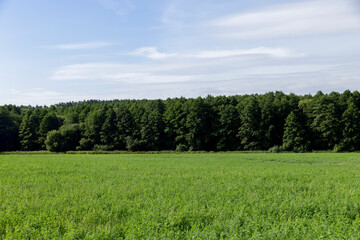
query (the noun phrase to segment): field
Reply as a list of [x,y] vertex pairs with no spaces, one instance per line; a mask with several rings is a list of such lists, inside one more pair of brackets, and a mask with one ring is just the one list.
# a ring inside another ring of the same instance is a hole
[[259,153],[254,154],[236,153],[216,153],[212,154],[130,154],[108,155],[62,154],[40,155],[0,155],[0,239],[258,239],[358,239],[360,230],[360,154],[356,153],[337,154],[333,153],[282,154]]

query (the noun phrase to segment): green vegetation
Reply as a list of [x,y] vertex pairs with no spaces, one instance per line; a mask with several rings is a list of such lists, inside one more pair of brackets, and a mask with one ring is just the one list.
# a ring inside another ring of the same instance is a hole
[[47,107],[16,106],[10,105],[0,106],[0,151],[12,151],[16,150],[27,151],[49,150],[53,152],[95,150],[148,151],[171,150],[186,151],[190,150],[217,151],[269,150],[277,146],[280,151],[308,152],[314,150],[360,151],[360,92],[346,91],[342,93],[333,92],[325,95],[321,91],[314,95],[299,96],[280,92],[270,92],[262,95],[222,96],[191,99],[180,98],[161,100],[125,100],[72,102],[54,105]]
[[247,154],[243,153],[185,154],[174,154],[146,154],[92,155],[76,154],[0,155],[0,239],[199,239],[358,239],[360,227],[360,153],[285,153],[277,154],[267,153]]

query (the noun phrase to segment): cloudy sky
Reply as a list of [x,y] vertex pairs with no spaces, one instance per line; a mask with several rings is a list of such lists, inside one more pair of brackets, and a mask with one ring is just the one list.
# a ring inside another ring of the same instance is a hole
[[160,0],[140,0],[0,0],[0,104],[48,105],[60,102],[90,99],[139,99],[143,98],[192,97],[211,95],[229,95],[266,92],[280,90],[287,93],[293,92],[297,94],[350,90],[360,90],[360,1],[356,0]]

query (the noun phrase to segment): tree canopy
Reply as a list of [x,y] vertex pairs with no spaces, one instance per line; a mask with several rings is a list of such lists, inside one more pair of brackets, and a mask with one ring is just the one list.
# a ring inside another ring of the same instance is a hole
[[128,150],[132,151],[183,150],[230,151],[241,150],[267,150],[275,146],[288,151],[331,150],[356,151],[360,150],[360,92],[348,90],[342,93],[333,92],[328,94],[320,92],[314,95],[305,95],[285,94],[281,92],[271,92],[263,94],[190,98],[177,98],[162,100],[121,100],[105,101],[93,100],[78,102],[62,103],[50,106],[18,106],[10,105],[0,106],[0,151],[26,150],[30,151],[47,149],[51,151],[86,150]]

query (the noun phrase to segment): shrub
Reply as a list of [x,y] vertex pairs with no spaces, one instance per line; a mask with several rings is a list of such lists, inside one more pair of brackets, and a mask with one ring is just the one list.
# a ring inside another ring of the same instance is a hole
[[188,150],[187,146],[184,144],[179,144],[176,146],[176,150],[174,151],[179,152],[184,152]]
[[273,153],[277,153],[281,152],[281,148],[280,147],[276,145],[277,146],[274,146],[268,149],[268,152]]
[[71,150],[76,150],[76,145],[78,147],[81,136],[81,131],[79,125],[80,124],[72,124],[70,125],[66,125],[62,126],[59,130],[53,130],[49,132],[48,132],[45,143],[48,150],[54,152],[63,152]]
[[60,132],[57,130],[52,130],[47,133],[47,136],[45,142],[47,150],[48,150],[52,152],[59,152],[63,151],[62,146],[62,141]]

